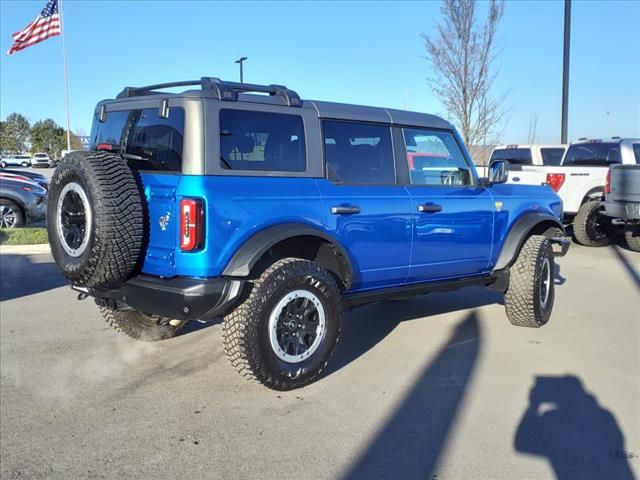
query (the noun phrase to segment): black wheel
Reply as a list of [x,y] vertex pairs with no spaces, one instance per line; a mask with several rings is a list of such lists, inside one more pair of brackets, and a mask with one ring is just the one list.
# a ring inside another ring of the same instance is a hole
[[640,225],[634,225],[636,226],[628,227],[625,231],[625,240],[627,247],[631,250],[636,252],[640,252]]
[[509,286],[505,294],[505,307],[508,319],[514,325],[518,326],[538,328],[547,323],[552,311],[555,293],[554,288],[555,266],[552,248],[550,242],[544,236],[534,235],[527,239],[510,271]]
[[28,167],[29,165],[30,164],[26,162],[22,162],[21,165],[23,167]]
[[101,313],[107,323],[119,332],[125,334],[134,339],[147,342],[153,342],[173,338],[179,331],[185,322],[155,315],[151,315],[129,308],[124,305],[120,308],[114,309],[106,307],[99,307]]
[[143,236],[144,224],[143,207],[140,193],[132,172],[122,157],[106,152],[70,152],[54,171],[48,195],[47,226],[53,257],[63,273],[72,284],[92,288],[112,288],[118,286],[132,275],[139,261]]
[[600,200],[592,200],[584,203],[580,208],[574,219],[573,226],[575,239],[581,244],[585,246],[596,247],[603,247],[611,244],[613,240],[612,224],[610,218],[602,214],[600,210],[601,204]]
[[5,168],[7,167],[7,163],[3,161],[1,162],[0,163],[0,168]]
[[239,306],[225,317],[223,325],[224,348],[230,363],[246,378],[257,381],[274,390],[291,390],[311,383],[320,375],[333,354],[341,332],[341,296],[338,286],[330,273],[313,262],[292,258],[287,258],[275,262],[256,279],[248,296]]
[[10,200],[4,199],[0,199],[0,228],[19,228],[24,226],[25,222],[25,217],[20,207]]

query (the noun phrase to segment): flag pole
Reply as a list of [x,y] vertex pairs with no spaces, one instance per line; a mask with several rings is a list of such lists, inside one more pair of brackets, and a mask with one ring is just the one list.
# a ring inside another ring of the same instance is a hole
[[68,85],[67,68],[67,57],[65,43],[64,24],[63,17],[62,4],[62,0],[58,0],[58,5],[60,17],[60,25],[62,41],[63,57],[64,81],[64,90],[66,114],[66,128],[67,150],[71,150],[70,122],[69,103]]

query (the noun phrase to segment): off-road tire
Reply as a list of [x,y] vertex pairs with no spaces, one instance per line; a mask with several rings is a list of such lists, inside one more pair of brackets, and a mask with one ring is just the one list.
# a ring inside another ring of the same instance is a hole
[[633,227],[628,227],[625,231],[624,236],[625,234],[625,243],[629,249],[636,252],[640,252],[640,226]]
[[12,226],[7,228],[19,228],[25,226],[25,216],[22,210],[18,205],[11,201],[7,199],[0,199],[0,209],[4,210],[5,209],[10,209],[15,216],[15,222]]
[[163,317],[152,315],[147,315],[136,310],[124,307],[115,309],[107,307],[98,307],[107,324],[114,328],[118,333],[123,333],[134,339],[147,342],[152,342],[169,339],[175,337],[185,322],[180,322]]
[[[292,390],[313,382],[323,371],[334,352],[341,333],[341,296],[339,288],[331,273],[313,262],[295,258],[286,258],[277,261],[270,266],[254,281],[244,301],[226,316],[223,323],[223,339],[226,356],[241,375],[250,380],[256,381],[274,390]],[[316,295],[321,302],[324,309],[326,320],[325,334],[317,349],[306,359],[299,363],[288,363],[280,359],[274,352],[269,340],[269,316],[279,302],[289,293],[299,289],[306,290]]]
[[[551,243],[543,236],[535,235],[528,238],[520,251],[515,263],[510,267],[509,285],[505,295],[505,307],[508,320],[515,326],[538,328],[546,324],[550,318],[554,301],[554,285],[555,269],[554,258]],[[545,279],[548,280],[548,295],[545,303],[543,304],[541,284]],[[542,278],[543,268],[546,261],[549,269],[549,278]]]
[[601,202],[598,200],[591,200],[584,203],[580,208],[574,219],[573,226],[574,236],[577,242],[584,246],[595,247],[603,247],[609,245],[613,242],[613,238],[611,220],[600,212]]
[[[50,184],[47,217],[47,228],[53,256],[65,277],[74,285],[92,288],[115,288],[131,277],[140,261],[144,230],[144,218],[142,198],[132,171],[120,156],[107,152],[71,152],[65,156],[56,169]],[[73,182],[77,183],[87,196],[90,206],[92,219],[85,235],[89,235],[88,243],[81,256],[72,256],[62,246],[58,228],[60,220],[58,213],[58,200],[64,187]]]

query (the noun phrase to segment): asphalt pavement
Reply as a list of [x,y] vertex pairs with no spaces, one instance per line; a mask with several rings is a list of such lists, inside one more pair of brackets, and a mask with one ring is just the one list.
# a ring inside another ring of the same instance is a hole
[[139,343],[115,332],[104,323],[91,299],[79,302],[57,272],[50,255],[0,255],[0,477],[4,479],[140,478],[149,479],[419,479],[423,480],[496,479],[631,479],[640,474],[640,255],[614,247],[595,250],[573,245],[567,257],[559,260],[555,308],[550,323],[541,329],[516,328],[506,321],[501,295],[480,289],[430,295],[405,301],[370,305],[346,314],[344,336],[327,373],[313,385],[293,392],[275,392],[243,380],[224,359],[220,325],[194,325],[178,338],[154,344]]

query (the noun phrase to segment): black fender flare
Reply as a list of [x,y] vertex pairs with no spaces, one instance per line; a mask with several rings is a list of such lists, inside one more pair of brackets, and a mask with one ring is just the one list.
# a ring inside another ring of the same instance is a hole
[[345,260],[348,271],[348,278],[344,279],[348,289],[354,277],[354,271],[351,259],[342,245],[335,238],[323,231],[305,224],[293,223],[286,223],[269,227],[257,233],[247,240],[234,254],[221,275],[235,277],[245,277],[249,275],[252,269],[265,252],[278,243],[291,238],[302,236],[311,236],[319,238],[331,244]]
[[563,225],[557,218],[550,214],[537,212],[532,212],[524,215],[519,219],[515,223],[510,230],[504,242],[498,259],[494,268],[494,272],[507,268],[513,264],[521,248],[531,232],[535,227],[544,223],[552,223],[554,227],[560,228],[564,234],[565,231]]

